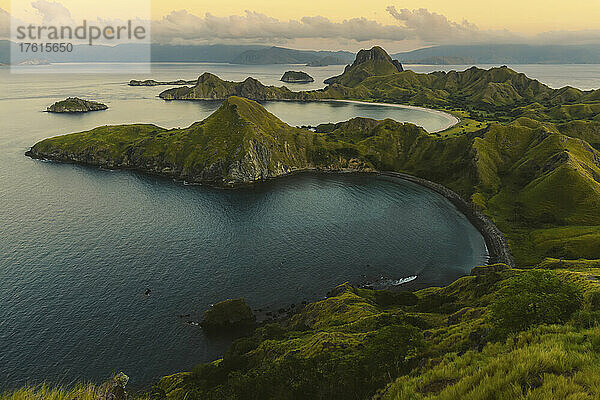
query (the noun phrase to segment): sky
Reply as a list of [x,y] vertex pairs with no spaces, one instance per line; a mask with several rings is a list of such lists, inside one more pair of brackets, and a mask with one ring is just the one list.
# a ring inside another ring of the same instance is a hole
[[472,0],[405,0],[401,1],[385,0],[354,1],[350,0],[309,0],[288,2],[268,0],[223,1],[161,0],[105,0],[101,3],[81,0],[0,0],[0,36],[10,13],[16,16],[27,6],[33,5],[33,14],[46,21],[64,19],[66,14],[73,21],[100,17],[104,19],[152,18],[152,40],[161,43],[240,43],[272,44],[298,48],[355,50],[376,43],[398,51],[440,44],[508,43],[563,44],[600,43],[600,0],[504,0],[500,1]]

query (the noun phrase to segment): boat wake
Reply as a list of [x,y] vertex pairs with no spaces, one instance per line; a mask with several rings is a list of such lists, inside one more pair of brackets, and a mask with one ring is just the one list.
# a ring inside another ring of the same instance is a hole
[[393,279],[382,277],[377,281],[365,284],[363,287],[371,289],[379,290],[388,289],[399,286],[417,279],[417,275],[410,276],[398,279]]

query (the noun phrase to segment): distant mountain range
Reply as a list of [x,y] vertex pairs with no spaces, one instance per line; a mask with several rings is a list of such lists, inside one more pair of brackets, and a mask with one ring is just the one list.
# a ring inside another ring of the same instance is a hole
[[229,61],[234,64],[251,64],[255,65],[276,64],[308,64],[313,66],[330,65],[344,65],[350,63],[354,60],[355,54],[347,51],[314,51],[296,50],[278,47],[265,48],[245,51]]
[[[354,54],[346,51],[323,51],[297,50],[279,47],[251,45],[163,45],[121,44],[113,47],[107,46],[75,46],[76,50],[71,53],[44,53],[43,58],[51,62],[138,62],[147,58],[150,50],[152,62],[212,62],[253,65],[280,64],[305,64],[311,66],[338,65],[349,64],[354,60]],[[600,45],[505,45],[492,44],[488,45],[451,45],[437,46],[406,52],[392,54],[393,58],[407,64],[462,65],[487,64],[499,65],[506,64],[600,64]],[[0,64],[8,64],[10,60],[10,41],[0,40]],[[12,60],[13,64],[40,58],[40,54],[25,54]]]
[[457,65],[462,64],[472,65],[477,64],[600,64],[600,44],[588,45],[531,45],[509,44],[491,44],[487,45],[448,45],[425,48],[407,52],[392,54],[392,56],[405,64]]
[[[152,62],[209,62],[256,65],[261,64],[306,64],[314,66],[344,64],[351,63],[354,58],[354,53],[342,51],[322,51],[296,50],[284,48],[254,45],[164,45],[154,44],[150,45],[138,44],[122,44],[115,46],[97,46],[77,45],[72,53],[44,53],[43,58],[51,62],[138,62],[148,58],[148,51],[150,51]],[[0,63],[9,63],[11,42],[4,40],[0,40]],[[12,43],[14,54],[20,54],[17,58],[12,60],[13,65],[34,58],[40,58],[40,54],[33,53],[21,55],[16,43]]]

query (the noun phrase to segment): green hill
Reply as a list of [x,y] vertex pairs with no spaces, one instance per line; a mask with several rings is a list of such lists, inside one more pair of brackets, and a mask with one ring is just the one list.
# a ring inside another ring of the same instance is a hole
[[35,145],[28,154],[33,157],[41,157],[64,161],[71,161],[114,168],[126,168],[164,175],[192,182],[244,183],[285,174],[297,169],[311,167],[307,157],[307,149],[312,145],[314,134],[288,126],[256,103],[242,98],[230,97],[219,109],[206,119],[187,128],[168,130],[151,125],[104,126],[89,131],[47,139]]
[[291,91],[285,87],[265,86],[257,80],[250,77],[242,82],[237,82],[225,81],[210,73],[206,72],[198,78],[195,86],[191,87],[187,86],[165,90],[159,95],[162,99],[169,100],[179,100],[220,99],[218,100],[226,99],[231,96],[240,96],[255,100],[271,100],[294,99],[302,99],[302,94]]

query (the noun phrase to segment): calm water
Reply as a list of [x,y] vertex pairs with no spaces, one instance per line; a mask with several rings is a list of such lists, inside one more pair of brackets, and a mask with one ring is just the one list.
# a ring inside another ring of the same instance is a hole
[[[126,69],[122,75],[12,75],[0,68],[0,202],[0,362],[0,386],[9,387],[44,381],[69,383],[77,379],[100,381],[119,369],[131,375],[133,384],[143,384],[158,376],[188,369],[201,362],[219,358],[229,342],[227,338],[207,338],[199,328],[184,324],[177,315],[191,313],[196,320],[210,304],[230,297],[245,297],[254,308],[273,308],[320,298],[337,283],[416,276],[419,284],[444,284],[468,272],[471,267],[485,262],[486,254],[482,237],[443,197],[410,183],[362,176],[301,175],[238,190],[221,190],[182,184],[128,172],[112,172],[72,165],[34,161],[22,155],[29,146],[45,137],[92,128],[103,124],[149,122],[167,127],[186,126],[209,115],[219,103],[164,102],[155,96],[162,88],[131,88],[124,85],[130,78],[146,78]],[[409,120],[435,130],[444,118],[424,111],[340,103],[285,103],[266,103],[267,108],[292,125],[344,120],[356,116]],[[191,78],[207,69],[227,79],[240,79],[252,72],[241,66],[156,65],[152,76],[156,79]],[[107,102],[111,110],[76,116],[46,114],[40,111],[56,100],[75,95]],[[253,67],[257,78],[272,84],[289,66]],[[339,73],[340,67],[327,67],[320,73],[324,77]],[[142,296],[146,286],[153,289],[150,297]]]

